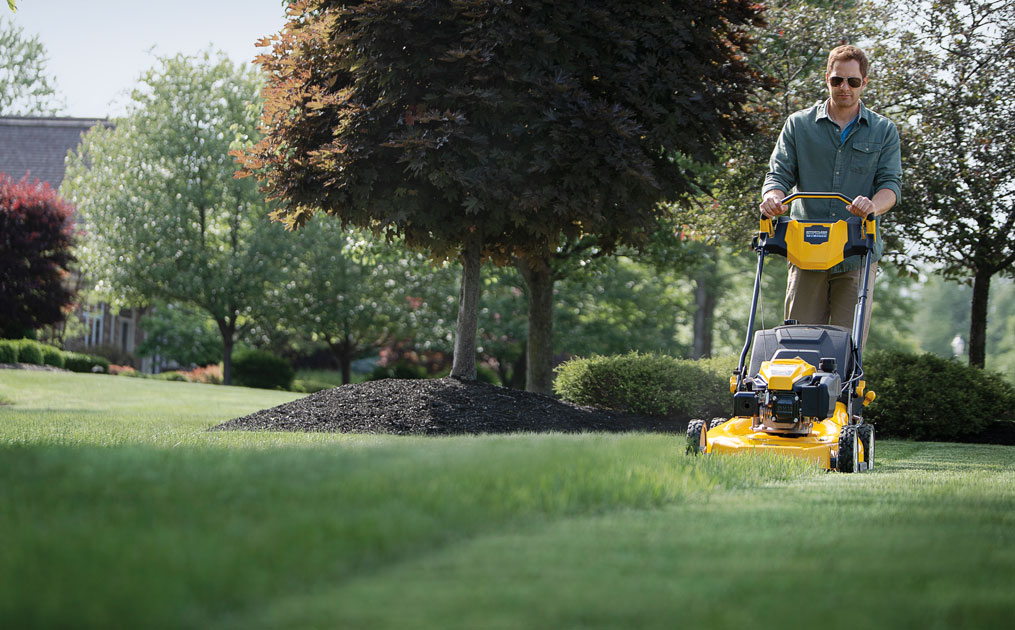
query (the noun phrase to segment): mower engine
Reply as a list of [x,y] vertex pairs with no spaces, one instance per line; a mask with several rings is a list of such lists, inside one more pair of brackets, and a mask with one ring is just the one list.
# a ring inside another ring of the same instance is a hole
[[814,422],[822,421],[834,415],[836,403],[841,391],[841,379],[836,370],[835,358],[821,358],[818,368],[798,357],[790,359],[775,359],[763,362],[756,378],[744,381],[745,390],[734,394],[735,415],[753,418],[752,428],[757,431],[793,435],[805,435],[810,433]]

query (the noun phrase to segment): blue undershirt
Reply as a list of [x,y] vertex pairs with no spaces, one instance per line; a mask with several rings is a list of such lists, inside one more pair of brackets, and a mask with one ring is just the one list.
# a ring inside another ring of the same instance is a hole
[[843,144],[851,131],[858,123],[860,117],[859,113],[841,132],[840,137],[840,145]]

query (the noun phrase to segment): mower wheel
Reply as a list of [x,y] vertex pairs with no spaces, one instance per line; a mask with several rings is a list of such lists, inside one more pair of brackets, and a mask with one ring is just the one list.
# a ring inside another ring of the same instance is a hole
[[699,419],[695,419],[688,424],[686,438],[687,436],[687,442],[686,453],[696,455],[706,452],[707,438],[706,434],[708,429],[704,420]]
[[727,422],[730,418],[722,417],[715,417],[710,421],[709,426],[709,430],[713,429]]
[[838,454],[836,460],[836,467],[837,471],[847,473],[854,473],[858,471],[858,444],[856,426],[850,425],[841,428],[838,445]]
[[875,462],[875,433],[873,425],[867,424],[863,424],[857,427],[857,432],[858,438],[864,450],[865,456],[866,470],[869,471],[873,470]]

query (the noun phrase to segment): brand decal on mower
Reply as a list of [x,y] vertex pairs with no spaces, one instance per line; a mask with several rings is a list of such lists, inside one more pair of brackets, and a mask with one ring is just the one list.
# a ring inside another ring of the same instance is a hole
[[804,241],[810,244],[820,244],[828,242],[829,238],[830,230],[829,226],[807,226],[804,230]]
[[770,376],[781,376],[785,377],[793,375],[800,366],[794,364],[795,365],[784,366],[772,365],[768,368]]

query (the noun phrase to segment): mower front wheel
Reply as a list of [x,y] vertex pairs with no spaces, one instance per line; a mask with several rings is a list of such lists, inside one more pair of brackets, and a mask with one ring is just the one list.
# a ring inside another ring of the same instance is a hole
[[838,452],[836,460],[836,470],[839,472],[850,473],[854,473],[858,471],[858,443],[856,426],[848,425],[841,429],[838,444]]
[[873,470],[875,462],[875,433],[873,425],[864,424],[857,427],[857,432],[858,438],[864,450],[865,456],[865,470],[869,471]]
[[695,419],[688,424],[686,436],[687,442],[686,450],[687,454],[697,455],[706,452],[707,444],[707,435],[708,427],[705,420]]

